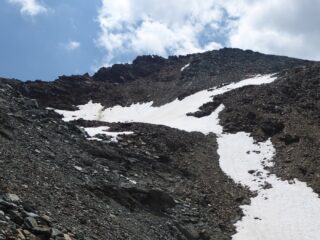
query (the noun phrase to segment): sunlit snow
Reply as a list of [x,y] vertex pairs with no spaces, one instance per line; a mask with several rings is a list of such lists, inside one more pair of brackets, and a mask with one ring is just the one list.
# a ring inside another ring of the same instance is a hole
[[111,129],[107,126],[102,126],[98,127],[92,127],[84,128],[84,129],[88,134],[90,136],[89,140],[96,140],[100,141],[101,140],[99,137],[95,137],[100,134],[104,135],[109,136],[111,137],[110,141],[115,142],[117,142],[117,137],[120,135],[127,135],[132,134],[134,133],[130,131],[118,132],[111,132],[107,130]]
[[[98,120],[108,122],[139,122],[155,124],[160,124],[187,131],[198,131],[205,134],[214,133],[218,136],[218,150],[220,166],[223,171],[236,182],[248,187],[252,191],[257,192],[257,196],[251,199],[251,204],[242,206],[245,216],[235,224],[237,232],[233,237],[234,240],[308,240],[320,239],[320,201],[317,195],[306,184],[296,180],[292,183],[278,179],[275,175],[269,173],[265,166],[272,166],[272,160],[275,150],[270,140],[260,143],[255,143],[248,133],[241,132],[234,134],[223,133],[222,128],[219,123],[219,113],[224,109],[222,105],[215,110],[211,115],[201,118],[196,118],[185,114],[196,111],[205,103],[211,101],[212,97],[244,86],[266,84],[276,79],[270,75],[255,77],[210,90],[204,90],[187,97],[182,100],[177,100],[159,107],[152,106],[152,102],[134,104],[129,107],[116,106],[105,110],[101,104],[89,102],[88,104],[80,106],[78,111],[69,111],[55,110],[59,113],[63,114],[65,122],[82,118],[86,120]],[[107,128],[102,128],[98,131],[107,131]],[[92,130],[86,129],[88,133]]]
[[181,101],[177,99],[170,103],[157,107],[152,106],[153,102],[132,104],[132,105],[128,107],[116,106],[106,109],[99,103],[93,103],[91,101],[85,105],[80,105],[78,111],[56,110],[58,113],[63,115],[65,121],[77,120],[82,118],[86,120],[96,120],[108,122],[139,122],[164,125],[188,131],[198,131],[206,134],[212,132],[221,132],[222,128],[218,123],[218,111],[205,118],[190,117],[186,116],[187,113],[197,111],[203,104],[211,101],[213,96],[221,94],[237,88],[249,85],[258,85],[272,82],[275,78],[270,75],[265,75],[252,78],[241,81],[210,90],[204,90],[187,97]]
[[189,64],[191,63],[187,64],[183,67],[181,68],[181,72],[182,72],[191,65]]

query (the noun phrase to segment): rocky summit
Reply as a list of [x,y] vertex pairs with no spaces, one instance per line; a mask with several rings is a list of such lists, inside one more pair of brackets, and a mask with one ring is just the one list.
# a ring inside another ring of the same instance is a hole
[[[281,236],[287,240],[292,233],[272,231],[262,239],[252,235],[251,224],[257,224],[256,231],[269,226],[269,217],[257,212],[250,216],[250,206],[254,207],[257,199],[264,194],[262,201],[275,201],[271,192],[276,189],[284,189],[276,184],[291,183],[280,195],[287,195],[290,187],[301,186],[302,191],[309,191],[305,198],[306,207],[310,196],[313,208],[320,207],[316,199],[320,191],[320,114],[320,63],[280,56],[267,55],[247,50],[225,48],[204,53],[164,58],[157,56],[139,56],[130,64],[117,64],[107,68],[102,68],[92,76],[88,74],[61,77],[51,82],[39,81],[24,81],[0,78],[0,239],[39,240],[69,239],[90,240],[221,240],[280,239],[272,236]],[[230,154],[252,138],[251,146],[259,146],[251,149],[243,148],[244,154],[251,162],[241,162],[240,155]],[[225,141],[230,137],[243,132],[248,134],[238,141],[232,140],[223,148]],[[170,122],[170,117],[182,109],[187,114],[179,115],[175,123]],[[250,163],[260,155],[264,163],[261,168]],[[267,76],[262,85],[249,82],[260,76]],[[256,189],[244,179],[243,175],[255,182],[262,182]],[[274,223],[280,226],[283,222],[276,211]],[[300,215],[289,218],[303,219],[303,210]],[[295,239],[317,239],[305,237],[298,235]],[[212,126],[221,127],[222,131],[212,130]],[[320,219],[314,219],[315,230]],[[248,217],[252,218],[247,226],[245,221]],[[193,99],[197,99],[200,105],[196,106]],[[295,226],[295,221],[289,221],[290,226]],[[233,164],[224,164],[225,158]],[[271,180],[269,176],[275,176],[278,180]],[[206,93],[210,100],[203,100]],[[264,152],[264,144],[270,148]]]

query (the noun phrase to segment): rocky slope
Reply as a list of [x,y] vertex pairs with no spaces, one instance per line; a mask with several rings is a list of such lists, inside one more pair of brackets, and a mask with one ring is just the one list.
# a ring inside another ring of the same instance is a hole
[[244,51],[237,49],[223,49],[221,50],[204,53],[178,57],[170,57],[166,59],[154,56],[145,56],[136,58],[132,64],[115,65],[108,68],[102,68],[95,74],[92,77],[86,74],[82,76],[63,76],[51,83],[38,81],[33,82],[17,83],[17,86],[24,96],[38,100],[40,105],[61,109],[70,109],[74,105],[86,104],[90,100],[101,103],[108,108],[118,104],[123,106],[138,102],[154,101],[155,106],[170,102],[177,98],[182,98],[198,91],[223,84],[232,82],[236,82],[252,75],[273,73],[296,66],[309,63],[308,61],[276,56],[266,55],[250,51]]
[[[96,122],[87,122],[65,123],[53,112],[38,107],[37,102],[26,98],[3,82],[0,87],[1,91],[1,156],[0,189],[5,192],[18,195],[33,213],[49,216],[56,229],[76,239],[191,239],[195,238],[210,239],[211,235],[218,239],[226,239],[234,231],[232,224],[242,214],[237,206],[246,201],[250,193],[227,178],[218,166],[218,157],[216,153],[216,143],[214,138],[197,133],[188,133],[159,126],[136,124],[113,125],[114,129],[134,130],[134,135],[123,136],[119,143],[88,141],[76,125],[95,126]],[[16,219],[12,219],[10,213],[11,207],[6,205],[0,205],[6,217],[10,218],[14,227],[3,221],[4,235],[12,237],[12,231],[17,237],[24,228],[37,237],[32,238],[23,233],[27,239],[49,239],[54,234],[48,227],[44,235],[26,224],[23,215]]]
[[[244,131],[252,133],[257,140],[261,140],[271,137],[277,151],[275,159],[276,164],[273,170],[277,175],[288,180],[298,179],[308,183],[317,193],[320,193],[320,167],[319,159],[320,153],[319,149],[320,125],[320,65],[316,63],[308,66],[299,67],[282,72],[276,82],[267,86],[256,86],[240,89],[221,97],[218,101],[226,105],[226,109],[221,116],[226,130],[231,132]],[[209,112],[217,104],[213,102],[204,107],[202,113]],[[235,107],[235,103],[240,103]]]
[[235,183],[224,174],[219,166],[215,136],[194,132],[190,133],[166,127],[139,123],[107,124],[113,131],[134,131],[133,135],[122,135],[118,142],[102,141],[88,141],[81,127],[101,126],[106,123],[80,120],[66,123],[53,111],[45,108],[72,109],[91,100],[101,103],[106,107],[141,102],[154,101],[154,105],[161,105],[177,98],[183,98],[197,91],[241,80],[252,75],[279,72],[279,80],[267,86],[247,87],[229,92],[202,107],[200,111],[192,114],[198,117],[206,116],[222,103],[227,107],[221,115],[226,132],[250,131],[258,141],[271,137],[277,149],[276,164],[273,172],[286,179],[296,178],[308,182],[318,194],[320,190],[317,157],[319,153],[319,65],[308,61],[268,55],[235,49],[223,50],[166,59],[154,56],[138,57],[132,64],[118,65],[101,69],[93,76],[64,76],[53,82],[21,82],[17,80],[0,79],[0,148],[0,239],[169,239],[188,239],[217,240],[230,239],[235,232],[234,223],[241,218],[242,212],[239,206],[247,203],[254,193]]

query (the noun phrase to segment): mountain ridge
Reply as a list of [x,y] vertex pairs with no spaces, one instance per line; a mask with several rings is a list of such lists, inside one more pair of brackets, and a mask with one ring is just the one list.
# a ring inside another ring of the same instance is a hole
[[[117,105],[126,106],[136,103],[153,102],[153,107],[163,106],[177,99],[181,100],[199,91],[220,87],[256,75],[277,73],[277,80],[269,85],[242,87],[214,97],[212,102],[208,102],[195,113],[189,113],[201,118],[209,115],[221,104],[225,104],[225,110],[219,114],[225,132],[247,131],[258,141],[263,141],[270,137],[277,150],[273,172],[287,180],[295,178],[306,182],[319,194],[317,159],[317,134],[319,102],[320,66],[315,62],[262,54],[234,49],[223,50],[166,59],[153,56],[138,57],[133,63],[100,69],[94,76],[63,76],[53,82],[32,81],[28,82],[5,79],[0,80],[1,117],[0,134],[1,151],[0,166],[2,170],[0,174],[0,208],[6,216],[10,216],[10,221],[0,216],[0,220],[8,223],[1,236],[15,238],[20,233],[27,239],[118,239],[220,240],[231,239],[236,232],[235,224],[245,215],[239,206],[250,205],[250,200],[255,194],[242,185],[236,183],[221,170],[219,163],[217,136],[213,134],[206,135],[196,132],[188,132],[164,126],[141,123],[107,123],[99,121],[88,121],[81,119],[69,122],[62,121],[62,116],[51,109],[77,110],[79,105],[87,104],[91,100],[105,108]],[[117,142],[113,142],[106,136],[100,136],[103,141],[88,141],[88,135],[82,128],[108,126],[112,132],[131,131],[135,134],[119,135]],[[36,228],[25,223],[27,210],[38,215],[50,215],[50,224],[44,224],[40,218],[33,217],[46,231],[39,233]],[[5,203],[5,193],[17,194],[23,203],[12,210]],[[303,156],[309,148],[311,154]],[[59,234],[52,236],[57,229]]]
[[[201,90],[220,85],[238,81],[252,75],[273,73],[296,66],[312,63],[311,61],[301,60],[286,57],[260,54],[249,50],[245,51],[238,49],[230,49],[229,48],[209,52],[165,59],[161,57],[147,56],[139,57],[130,64],[117,64],[107,68],[102,68],[95,74],[91,77],[87,74],[79,76],[62,76],[55,81],[51,82],[31,81],[20,83],[19,89],[26,97],[37,99],[41,105],[62,109],[71,105],[79,105],[87,103],[89,100],[98,101],[109,107],[118,104],[127,106],[133,103],[154,101],[154,105],[158,106]],[[180,70],[189,63],[191,65],[183,71]],[[59,104],[59,97],[61,100]]]

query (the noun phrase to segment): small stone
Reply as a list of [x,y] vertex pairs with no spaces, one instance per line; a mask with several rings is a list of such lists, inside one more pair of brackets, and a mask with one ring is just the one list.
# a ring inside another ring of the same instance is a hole
[[24,221],[22,216],[21,216],[20,212],[19,212],[15,210],[11,210],[7,213],[10,217],[11,221],[12,221],[17,224],[20,225],[22,225]]
[[11,193],[5,195],[5,199],[6,201],[16,203],[20,201],[20,198],[15,194],[9,194]]
[[17,239],[21,240],[25,240],[26,238],[21,229],[17,229]]
[[46,215],[42,215],[41,218],[43,220],[49,224],[51,223],[51,221],[50,217]]
[[200,236],[198,231],[197,231],[193,225],[190,224],[186,226],[180,228],[180,230],[187,238],[188,239],[192,240],[199,239]]
[[202,231],[201,229],[200,236],[203,240],[210,240],[210,235],[204,228]]
[[55,228],[52,228],[51,231],[51,237],[54,237],[63,236],[63,233],[59,230]]
[[32,230],[33,229],[37,227],[38,227],[37,221],[32,217],[29,217],[25,218],[25,224],[28,228]]
[[35,149],[34,152],[39,154],[40,153],[42,152],[38,149]]
[[17,205],[13,203],[5,201],[2,199],[0,199],[0,209],[4,210],[5,211],[12,209],[16,209],[17,207]]
[[41,234],[49,236],[51,235],[51,228],[47,227],[36,227],[32,229],[32,231],[38,234]]
[[34,217],[32,218],[40,217],[36,214],[31,212],[25,212],[27,211],[23,212],[29,217]]
[[72,239],[68,234],[64,234],[64,240],[72,240]]
[[266,181],[263,185],[263,189],[268,189],[272,188],[272,184],[271,184],[267,182]]
[[83,168],[79,166],[74,166],[75,169],[81,172],[83,171]]
[[31,234],[28,230],[24,229],[23,232],[24,235],[27,236],[31,235]]
[[[0,226],[4,226],[8,225],[8,222],[0,220]],[[0,239],[1,240],[1,237]]]

